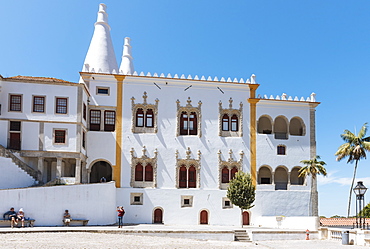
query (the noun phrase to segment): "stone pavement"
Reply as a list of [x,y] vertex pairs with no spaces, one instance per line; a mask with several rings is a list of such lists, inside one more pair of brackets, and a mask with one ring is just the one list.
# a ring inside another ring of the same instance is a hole
[[325,249],[348,248],[352,249],[367,248],[366,246],[341,245],[341,241],[313,240],[286,240],[247,242],[224,241],[195,239],[191,239],[183,237],[169,237],[147,236],[147,232],[153,231],[158,232],[170,230],[176,232],[186,231],[190,233],[198,234],[205,231],[212,231],[229,233],[237,228],[233,227],[215,226],[175,226],[144,224],[138,225],[127,225],[120,229],[115,226],[90,226],[68,227],[45,227],[23,228],[16,228],[0,227],[0,248],[28,248],[32,249],[55,248],[144,248],[199,248],[203,249],[224,248],[249,248],[272,249],[288,249],[292,248],[307,249]]

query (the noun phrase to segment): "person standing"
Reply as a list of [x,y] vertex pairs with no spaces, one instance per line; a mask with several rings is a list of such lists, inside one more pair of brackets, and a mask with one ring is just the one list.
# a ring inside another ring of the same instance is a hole
[[117,207],[118,217],[118,228],[122,228],[123,224],[122,220],[125,213],[123,206],[119,206]]

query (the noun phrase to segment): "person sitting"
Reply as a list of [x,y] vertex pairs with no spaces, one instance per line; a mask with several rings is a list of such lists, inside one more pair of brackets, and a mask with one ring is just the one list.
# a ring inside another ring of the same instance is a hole
[[64,216],[63,218],[63,222],[65,226],[69,226],[71,219],[71,218],[70,214],[68,210],[65,210]]
[[23,229],[24,225],[24,222],[25,218],[23,208],[20,208],[17,214],[17,221],[21,221],[21,226]]
[[8,218],[11,222],[11,227],[13,228],[15,223],[15,225],[17,225],[16,216],[17,218],[17,213],[15,212],[13,207],[11,207],[10,210],[3,214],[3,218],[5,221],[5,217],[8,216]]

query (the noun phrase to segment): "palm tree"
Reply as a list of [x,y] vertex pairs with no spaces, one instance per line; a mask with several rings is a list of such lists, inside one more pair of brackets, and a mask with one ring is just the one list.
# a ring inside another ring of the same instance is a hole
[[312,178],[315,179],[317,175],[323,174],[325,177],[327,174],[325,167],[323,166],[327,164],[323,161],[317,161],[321,158],[318,155],[313,158],[314,159],[309,160],[305,160],[299,161],[305,165],[306,166],[302,167],[299,171],[299,177],[305,177],[309,175],[312,175]]
[[335,154],[337,156],[336,161],[340,161],[344,158],[348,157],[347,163],[351,163],[355,162],[354,172],[351,185],[349,196],[348,210],[347,217],[349,217],[350,213],[350,209],[352,192],[359,160],[366,158],[366,152],[370,150],[370,137],[365,137],[367,130],[367,122],[362,127],[357,136],[348,130],[344,130],[344,133],[340,135],[342,139],[346,142],[340,146]]

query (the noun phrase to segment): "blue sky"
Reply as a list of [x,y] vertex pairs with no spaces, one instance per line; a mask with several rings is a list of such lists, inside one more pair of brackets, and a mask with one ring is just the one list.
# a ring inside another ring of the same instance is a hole
[[[321,103],[317,108],[317,152],[327,164],[328,177],[319,179],[319,204],[320,216],[346,215],[349,188],[354,166],[345,162],[336,162],[334,154],[342,141],[339,135],[346,129],[357,132],[365,122],[370,122],[368,99],[370,71],[370,1],[320,0],[301,1],[293,0],[274,0],[264,1],[236,0],[232,1],[208,0],[196,1],[174,0],[106,0],[112,37],[118,62],[120,63],[124,36],[130,37],[133,50],[135,70],[148,72],[225,77],[249,78],[252,73],[257,74],[257,81],[260,85],[257,93],[277,96],[286,93],[293,96],[308,97],[313,91]],[[54,77],[77,82],[90,41],[100,1],[90,0],[57,0],[53,1],[37,0],[1,1],[0,74],[5,77],[20,75]],[[357,180],[363,180],[365,185],[370,187],[370,165],[366,159],[359,163]],[[353,201],[352,213],[356,210]],[[366,200],[370,198],[367,193]]]

